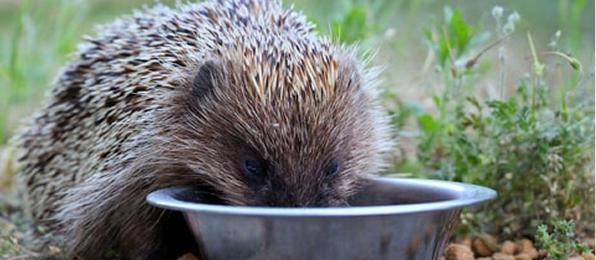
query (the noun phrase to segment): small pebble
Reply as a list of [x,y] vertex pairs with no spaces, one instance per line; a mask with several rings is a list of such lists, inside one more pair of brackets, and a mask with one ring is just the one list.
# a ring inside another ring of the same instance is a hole
[[478,236],[478,237],[483,240],[483,241],[493,252],[497,251],[499,247],[498,246],[497,239],[493,236],[486,234],[482,234]]
[[514,255],[519,252],[517,245],[511,241],[508,240],[504,242],[503,243],[501,247],[501,253],[507,254],[510,255]]
[[466,246],[471,249],[472,245],[472,239],[468,237],[465,238],[457,244],[461,244]]
[[445,260],[474,260],[474,255],[472,251],[467,247],[465,245],[455,244],[450,244],[447,248],[445,254]]
[[491,256],[493,253],[493,251],[485,240],[479,237],[473,239],[472,242],[472,249],[476,255],[481,256]]
[[515,260],[515,257],[511,255],[504,254],[499,252],[496,253],[492,255],[492,257],[493,260]]
[[526,254],[533,259],[539,258],[538,257],[539,254],[536,248],[534,246],[532,241],[528,239],[521,239],[516,242],[518,248],[520,253],[524,253]]
[[532,260],[532,259],[528,254],[522,253],[521,254],[515,255],[515,260]]

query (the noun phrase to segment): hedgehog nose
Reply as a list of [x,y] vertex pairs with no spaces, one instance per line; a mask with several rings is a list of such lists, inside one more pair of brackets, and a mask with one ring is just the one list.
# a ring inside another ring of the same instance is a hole
[[331,204],[326,202],[327,201],[316,201],[310,202],[312,201],[292,200],[281,200],[283,201],[278,201],[272,205],[270,206],[283,207],[295,207],[299,208],[312,207],[327,207],[331,206]]
[[292,192],[285,190],[283,191],[275,192],[275,194],[272,194],[271,199],[268,204],[270,205],[268,206],[279,207],[307,207],[312,206],[310,203],[305,200],[301,199],[297,196],[295,196]]

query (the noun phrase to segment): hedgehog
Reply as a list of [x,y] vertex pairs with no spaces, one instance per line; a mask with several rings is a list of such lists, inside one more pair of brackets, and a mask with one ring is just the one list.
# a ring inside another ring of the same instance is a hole
[[85,37],[68,64],[59,74],[42,108],[24,128],[19,137],[21,177],[27,191],[28,208],[34,220],[63,245],[69,256],[84,259],[102,258],[105,252],[112,252],[130,259],[152,259],[171,258],[198,250],[181,214],[152,207],[144,201],[147,194],[157,189],[174,186],[191,186],[200,191],[205,201],[230,205],[293,207],[347,207],[349,198],[357,192],[367,177],[377,174],[384,169],[384,158],[392,145],[389,122],[380,105],[377,82],[378,71],[359,55],[356,47],[344,46],[316,33],[303,14],[276,1],[260,0],[223,0],[198,3],[178,3],[174,8],[157,3],[97,28],[97,36]]

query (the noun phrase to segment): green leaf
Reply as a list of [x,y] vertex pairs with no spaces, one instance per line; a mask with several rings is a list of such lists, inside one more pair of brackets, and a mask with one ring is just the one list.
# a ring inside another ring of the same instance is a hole
[[425,114],[418,116],[417,120],[419,125],[423,131],[427,132],[427,133],[436,131],[436,130],[438,127],[438,125],[434,118],[430,115],[428,114]]
[[446,62],[449,57],[449,44],[448,39],[443,36],[442,36],[440,37],[439,38],[438,47],[436,51],[437,53],[439,64],[440,66],[444,67]]
[[331,34],[335,39],[345,43],[352,43],[366,39],[370,32],[371,28],[368,23],[367,18],[367,8],[360,6],[352,6],[348,11],[342,18],[341,20],[337,20],[331,23]]
[[434,104],[436,105],[434,106],[440,107],[438,108],[442,107],[443,101],[442,103],[442,98],[437,95],[433,95],[432,99]]
[[449,22],[450,42],[453,43],[451,46],[456,49],[458,55],[463,54],[472,36],[473,28],[467,23],[464,20],[460,10],[456,9],[453,13],[451,18]]

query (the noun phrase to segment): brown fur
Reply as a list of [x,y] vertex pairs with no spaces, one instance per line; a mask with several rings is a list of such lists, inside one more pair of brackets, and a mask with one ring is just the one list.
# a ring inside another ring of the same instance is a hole
[[[28,186],[31,211],[38,222],[48,226],[51,233],[65,241],[70,254],[85,258],[95,258],[110,248],[130,258],[158,258],[178,255],[192,249],[192,240],[185,231],[180,216],[149,206],[144,200],[147,193],[160,188],[178,185],[194,185],[221,203],[236,205],[297,206],[341,206],[357,190],[359,179],[382,169],[382,155],[389,147],[387,122],[376,102],[374,74],[363,68],[353,52],[336,46],[312,32],[312,27],[301,14],[283,8],[276,2],[253,0],[233,0],[182,5],[172,9],[159,5],[100,28],[98,36],[87,40],[73,60],[59,76],[44,108],[27,127],[20,137],[22,151],[23,179]],[[247,156],[266,164],[266,169],[257,176],[246,176],[241,159]],[[329,165],[337,165],[339,172],[329,174]]]

